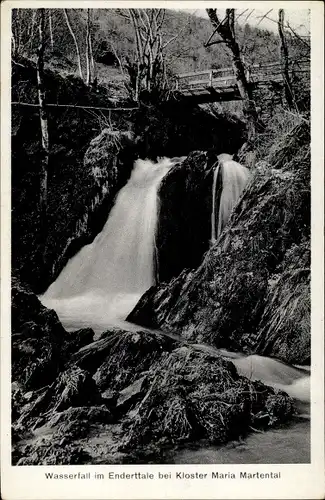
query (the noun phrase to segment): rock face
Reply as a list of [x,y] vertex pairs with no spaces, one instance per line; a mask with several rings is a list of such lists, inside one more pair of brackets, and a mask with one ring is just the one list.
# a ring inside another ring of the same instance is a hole
[[33,390],[52,382],[59,372],[63,362],[61,355],[63,347],[65,331],[58,319],[56,313],[52,310],[47,309],[43,306],[35,295],[24,287],[15,279],[13,279],[12,294],[12,380],[17,382],[23,386],[26,390]]
[[[262,353],[278,357],[286,362],[307,363],[310,357],[309,304],[309,263],[310,199],[310,162],[309,147],[310,139],[308,125],[303,124],[298,126],[272,150],[266,162],[257,168],[243,197],[234,210],[230,220],[217,242],[206,254],[202,264],[196,271],[189,273],[184,272],[169,283],[152,288],[144,295],[128,318],[132,322],[179,332],[186,338],[205,341],[233,350]],[[297,320],[297,314],[300,321],[298,327],[294,326]]]
[[266,356],[273,356],[291,363],[310,364],[310,244],[308,240],[298,245],[294,245],[287,251],[277,274],[269,284],[263,315],[259,327],[257,340],[257,351]]
[[172,277],[177,276],[185,268],[197,268],[201,262],[203,254],[208,250],[211,233],[211,216],[213,173],[212,168],[213,162],[208,158],[206,153],[198,152],[193,152],[181,163],[174,166],[163,179],[159,188],[159,222],[156,237],[156,242],[158,269],[158,282],[169,281]]
[[226,152],[232,154],[236,153],[245,140],[246,130],[245,124],[240,120],[234,117],[220,115],[208,106],[193,106],[171,99],[172,100],[154,105],[147,104],[141,107],[133,116],[133,131],[139,139],[138,146],[138,153],[141,158],[149,158],[153,159],[164,156],[171,157],[188,155],[191,151],[212,151],[218,154]]

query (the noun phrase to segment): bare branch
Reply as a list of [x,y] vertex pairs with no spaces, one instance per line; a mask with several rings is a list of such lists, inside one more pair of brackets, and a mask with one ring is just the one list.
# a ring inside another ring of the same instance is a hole
[[[121,107],[111,108],[101,107],[89,106],[73,105],[65,104],[61,104],[47,103],[46,106],[47,107],[69,108],[73,108],[89,110],[93,110],[114,111],[126,111],[138,109],[138,107],[129,107],[125,108]],[[11,102],[11,105],[16,105],[28,107],[34,107],[39,108],[40,106],[41,105],[32,103],[16,102]]]
[[245,22],[247,22],[247,21],[254,11],[256,9],[252,9],[250,13],[249,13],[245,19]]
[[219,40],[218,40],[208,43],[207,43],[203,46],[206,47],[206,48],[217,44],[221,44],[226,43],[226,41],[221,39]]
[[261,19],[260,20],[257,24],[257,27],[265,18],[269,19],[271,18],[268,18],[268,14],[272,12],[273,9],[270,9],[265,15],[257,17],[257,19]]
[[67,9],[63,9],[67,25],[71,35],[74,41],[75,46],[77,55],[77,57],[79,72],[81,79],[83,79],[83,74],[81,64],[81,60],[79,47],[77,39],[71,25]]
[[248,8],[245,9],[245,10],[238,15],[235,19],[236,23],[240,17],[247,12]]
[[[214,42],[211,42],[211,40],[213,37],[217,32],[218,31],[218,27],[216,27],[216,28],[213,33],[212,33],[207,41],[204,45],[204,47],[207,47],[211,45],[214,45]],[[220,25],[226,20],[226,16],[219,24]],[[217,40],[216,43],[219,43]]]
[[290,30],[296,38],[300,40],[309,50],[310,48],[310,44],[309,44],[294,30],[291,26],[287,20],[286,25],[286,27],[290,29]]

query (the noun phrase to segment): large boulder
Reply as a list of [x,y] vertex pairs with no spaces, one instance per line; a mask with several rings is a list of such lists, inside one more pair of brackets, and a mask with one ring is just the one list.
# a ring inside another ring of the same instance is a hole
[[159,223],[157,228],[156,243],[158,270],[157,277],[160,282],[168,281],[173,277],[179,275],[184,268],[197,268],[201,262],[203,255],[208,249],[211,236],[211,218],[213,171],[211,162],[206,153],[198,152],[192,152],[184,161],[175,165],[162,180],[158,191],[159,201]]
[[147,372],[150,368],[160,357],[163,352],[172,350],[174,346],[175,342],[171,339],[161,334],[146,331],[132,332],[120,330],[110,332],[108,331],[104,337],[81,349],[70,358],[76,365],[93,373],[97,386],[103,391],[110,389],[115,391],[124,389],[135,381],[143,372]]
[[94,333],[90,328],[79,330],[75,332],[66,332],[59,320],[55,311],[44,307],[38,298],[27,286],[22,284],[19,279],[13,276],[11,297],[12,301],[11,318],[12,333],[11,337],[12,345],[12,380],[22,386],[25,391],[35,390],[46,386],[54,381],[60,371],[64,370],[72,354],[93,341]]
[[26,390],[33,390],[45,386],[54,380],[63,365],[63,360],[61,356],[66,332],[62,326],[55,312],[44,307],[33,293],[27,288],[22,285],[17,279],[13,278],[12,285],[12,380],[17,382],[23,386]]
[[205,438],[212,443],[222,443],[246,434],[251,426],[265,428],[276,425],[290,418],[294,411],[292,400],[280,391],[275,391],[259,382],[251,382],[247,379],[239,377],[233,364],[217,355],[196,350],[189,346],[182,346],[163,356],[153,372],[149,375],[151,383],[148,391],[129,416],[124,426],[124,438],[121,444],[122,450],[146,448]]

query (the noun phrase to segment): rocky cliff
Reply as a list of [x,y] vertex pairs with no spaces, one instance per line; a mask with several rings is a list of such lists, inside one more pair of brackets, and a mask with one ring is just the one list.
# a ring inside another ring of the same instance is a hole
[[139,324],[181,333],[184,338],[212,343],[217,346],[239,351],[263,353],[291,363],[310,363],[310,303],[309,290],[310,268],[310,246],[309,242],[310,222],[310,140],[308,124],[302,122],[270,149],[269,155],[255,170],[253,177],[242,198],[234,210],[228,224],[215,245],[207,252],[203,261],[197,270],[189,272],[184,271],[170,282],[151,288],[142,298],[127,319]]
[[158,281],[163,282],[168,281],[173,277],[178,275],[185,268],[193,269],[198,267],[201,262],[203,255],[208,249],[211,236],[211,208],[212,204],[213,162],[205,152],[192,152],[184,161],[174,166],[163,179],[159,188],[159,220],[156,237],[156,244],[158,271]]

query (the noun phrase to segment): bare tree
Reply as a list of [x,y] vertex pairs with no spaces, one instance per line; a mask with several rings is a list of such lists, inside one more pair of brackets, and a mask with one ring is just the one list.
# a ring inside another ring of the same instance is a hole
[[49,23],[49,30],[50,34],[51,48],[53,52],[54,46],[53,27],[52,24],[52,16],[51,9],[48,9]]
[[41,138],[42,147],[41,166],[40,198],[40,207],[41,219],[42,235],[44,236],[46,225],[47,203],[47,183],[49,154],[49,141],[48,124],[46,104],[46,94],[44,80],[44,60],[45,42],[44,38],[45,28],[45,9],[40,9],[39,28],[39,44],[37,52],[37,76],[38,96],[40,112]]
[[93,44],[92,40],[93,38],[93,22],[91,21],[89,28],[89,51],[90,65],[90,69],[92,76],[93,81],[95,81],[97,76],[96,67],[94,59]]
[[27,44],[29,41],[29,35],[32,17],[31,16],[31,9],[13,9],[12,12],[11,33],[12,47],[12,56],[15,58],[22,55],[26,49]]
[[86,36],[86,84],[89,85],[91,81],[91,77],[90,56],[90,10],[88,7],[87,11],[87,15]]
[[67,9],[64,9],[64,13],[67,25],[70,33],[73,39],[75,46],[76,50],[78,67],[79,71],[80,78],[83,79],[83,73],[82,69],[80,52],[79,45],[75,34],[72,28]]
[[179,35],[176,35],[168,40],[163,41],[163,35],[162,28],[165,16],[165,9],[128,9],[128,17],[132,24],[134,30],[136,51],[135,63],[129,61],[127,68],[134,93],[134,100],[139,100],[141,90],[146,90],[150,92],[154,90],[162,90],[166,88],[167,84],[167,75],[164,54],[165,48]]
[[[233,69],[236,79],[238,89],[243,102],[243,111],[247,121],[248,135],[248,140],[247,147],[249,147],[253,144],[256,134],[256,128],[257,116],[255,104],[252,98],[251,90],[246,78],[245,70],[241,55],[239,44],[237,43],[235,29],[235,9],[226,9],[226,15],[221,21],[218,16],[217,9],[206,9],[207,13],[214,28],[214,31],[209,39],[208,44],[213,45],[217,43],[224,43],[230,50],[232,54]],[[216,33],[222,38],[217,40],[216,39],[213,43],[212,38]]]
[[280,39],[280,58],[282,71],[282,75],[284,83],[284,87],[286,100],[290,109],[296,108],[295,106],[293,90],[289,73],[289,60],[288,49],[284,29],[284,10],[279,8],[278,15],[278,31]]
[[86,37],[86,84],[89,85],[95,80],[96,76],[96,70],[93,53],[92,42],[92,26],[91,13],[91,9],[87,8],[87,14]]

